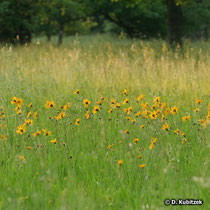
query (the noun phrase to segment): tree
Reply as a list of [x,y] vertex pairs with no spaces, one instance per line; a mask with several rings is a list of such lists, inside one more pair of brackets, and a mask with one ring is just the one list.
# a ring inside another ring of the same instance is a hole
[[50,0],[40,0],[38,3],[39,11],[37,15],[37,20],[38,18],[37,25],[37,33],[39,34],[45,32],[43,33],[47,36],[47,40],[50,41],[53,34],[56,34],[56,25],[54,20],[53,13],[52,1]]
[[19,43],[23,44],[31,41],[32,34],[33,30],[33,16],[36,12],[36,5],[34,0],[2,0],[0,4],[0,26],[1,24],[0,33],[0,41],[15,43],[19,42]]
[[184,2],[183,10],[184,20],[184,25],[183,29],[184,31],[184,35],[191,38],[197,38],[195,39],[201,38],[205,38],[203,39],[208,40],[209,36],[210,24],[210,1],[208,0],[199,0],[189,1],[189,0]]
[[164,23],[166,19],[166,6],[161,3],[161,1],[144,0],[99,0],[101,1],[95,0],[89,0],[89,4],[91,5],[93,12],[94,16],[103,15],[107,19],[111,21],[120,26],[123,31],[127,33],[131,37],[140,37],[145,38],[161,36],[161,37],[165,37],[166,33],[166,29]]
[[[140,37],[144,38],[157,37],[166,37],[171,47],[177,46],[177,44],[182,45],[182,36],[192,36],[192,33],[197,33],[201,30],[203,35],[207,40],[210,21],[210,1],[208,0],[99,0],[89,0],[89,4],[91,5],[93,11],[94,16],[103,14],[105,18],[115,23],[131,37]],[[91,2],[95,2],[92,5]]]
[[37,33],[37,34],[44,33],[50,42],[51,35],[58,34],[58,44],[62,44],[64,32],[70,34],[74,31],[81,32],[84,28],[87,29],[94,25],[94,21],[98,21],[98,31],[103,31],[104,21],[116,23],[118,32],[123,31],[130,37],[151,38],[167,38],[169,43],[173,47],[182,43],[182,37],[192,37],[208,39],[210,24],[210,0],[0,0],[0,41],[15,43],[19,42],[23,44],[31,41],[32,34]]
[[68,24],[81,19],[85,19],[86,15],[85,17],[83,2],[82,1],[74,0],[40,0],[39,4],[40,8],[40,20],[41,30],[43,30],[46,34],[49,40],[52,33],[57,33],[58,35],[58,45],[62,44],[64,31],[65,28]]
[[182,11],[181,4],[176,2],[176,0],[166,0],[167,6],[167,17],[168,21],[167,26],[167,31],[168,41],[170,45],[171,46],[173,47],[177,45],[178,43],[181,47],[182,43],[182,37],[183,35],[182,30],[183,16]]

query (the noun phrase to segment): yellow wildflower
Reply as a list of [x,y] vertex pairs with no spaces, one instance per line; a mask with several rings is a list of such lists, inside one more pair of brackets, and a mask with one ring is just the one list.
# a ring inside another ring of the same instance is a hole
[[16,113],[19,115],[23,114],[22,113],[21,109],[20,111],[19,109]]
[[75,125],[79,125],[80,123],[80,119],[76,119],[75,124]]
[[95,104],[102,105],[102,101],[100,100]]
[[153,103],[158,104],[160,104],[160,97],[158,96],[157,98],[156,96],[154,100]]
[[17,97],[13,97],[12,101],[11,99],[11,104],[13,104],[17,103]]
[[116,108],[120,108],[121,104],[120,106],[120,103],[116,103],[115,109]]
[[21,98],[18,98],[16,104],[17,102],[17,104],[20,108],[23,102]]
[[178,135],[179,133],[180,135],[180,131],[181,130],[178,129],[174,130],[174,133]]
[[154,146],[153,142],[149,147],[150,150],[152,150]]
[[155,111],[151,112],[149,116],[150,116],[151,119],[157,119],[157,113],[158,112]]
[[29,102],[28,107],[32,107],[32,103],[30,103]]
[[173,116],[174,115],[178,113],[178,108],[175,106],[171,108],[171,112]]
[[44,136],[48,136],[51,135],[51,132],[49,131],[46,130],[48,129],[42,129],[43,133]]
[[203,119],[200,119],[199,121],[201,125],[205,127],[207,125],[207,121]]
[[122,165],[123,164],[123,160],[118,160],[118,166]]
[[169,106],[167,109],[166,107],[165,114],[166,116],[170,114],[171,110]]
[[152,105],[151,108],[151,109],[155,109],[157,106],[156,105]]
[[166,123],[162,126],[162,130],[166,131],[170,129],[170,127],[168,123]]
[[152,142],[153,144],[156,143],[157,139],[158,138],[152,138]]
[[87,99],[84,99],[83,102],[85,107],[86,107],[92,102]]
[[25,161],[25,157],[22,155],[20,155],[19,158],[20,160]]
[[35,137],[38,136],[42,133],[40,132],[42,131],[38,130],[33,134],[31,134]]
[[144,95],[145,94],[141,94],[137,99],[137,102],[141,101],[143,99]]
[[142,117],[144,118],[148,118],[149,112],[146,110],[145,109],[142,113]]
[[127,97],[123,102],[123,104],[125,104],[129,102],[129,99]]
[[144,128],[144,124],[143,123],[140,127],[141,129]]
[[183,122],[185,122],[191,119],[191,116],[189,115],[182,117]]
[[127,121],[128,120],[129,120],[133,119],[129,116],[126,116]]
[[125,97],[127,94],[127,89],[124,89],[123,93],[122,93]]
[[56,138],[52,140],[49,142],[51,143],[57,144],[57,139]]
[[26,118],[29,118],[32,114],[31,110],[30,113],[29,111]]
[[164,102],[160,104],[160,108],[162,109],[165,108],[166,104],[165,102]]
[[73,94],[76,95],[74,94],[79,94],[80,90],[78,89],[74,91]]
[[133,142],[134,144],[138,144],[137,143],[139,140],[139,138],[135,138]]
[[111,106],[114,106],[116,102],[113,98],[111,101]]
[[144,103],[141,104],[143,110],[146,110],[148,107],[148,102]]
[[18,126],[18,128],[16,132],[21,135],[26,131],[26,126],[25,125],[22,125]]
[[37,118],[38,114],[39,113],[35,112],[34,111],[33,118]]
[[66,106],[65,104],[63,108],[66,112],[67,109],[71,107],[70,102],[67,102]]
[[145,164],[140,164],[139,167],[141,168],[143,168],[147,165]]
[[28,125],[33,125],[33,120],[29,119],[27,120],[25,120],[25,124]]
[[55,105],[54,101],[48,101],[48,99],[45,105],[46,108],[54,108],[55,106]]
[[89,119],[90,118],[90,114],[88,110],[85,115],[85,119]]
[[183,141],[182,139],[182,143],[186,143],[187,141],[186,137]]
[[134,124],[136,121],[136,119],[131,119],[131,122]]
[[114,145],[115,144],[111,144],[109,145],[108,145],[107,149],[109,149],[110,150]]
[[200,104],[204,102],[203,101],[199,99],[197,99],[196,102],[196,104]]
[[60,112],[62,113],[59,113],[59,115],[55,117],[57,121],[58,120],[63,118],[67,115],[63,112]]
[[137,117],[139,117],[141,114],[141,112],[139,111],[134,115]]
[[125,134],[129,134],[128,128],[127,130],[125,130],[124,134],[125,132]]
[[100,107],[98,106],[94,106],[94,108],[92,112],[94,114],[96,114],[100,109]]
[[194,112],[199,112],[200,110],[200,108],[196,108],[195,107]]
[[184,134],[182,131],[181,136],[186,137],[185,132]]

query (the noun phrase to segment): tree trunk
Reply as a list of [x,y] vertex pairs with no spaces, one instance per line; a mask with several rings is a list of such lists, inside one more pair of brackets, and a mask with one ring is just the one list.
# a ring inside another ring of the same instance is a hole
[[63,23],[59,23],[59,29],[58,42],[58,46],[62,44],[63,40],[63,33],[64,27]]
[[47,41],[50,42],[51,40],[51,34],[46,34],[47,38]]
[[166,0],[167,2],[167,10],[168,16],[167,29],[168,41],[171,47],[175,47],[179,44],[181,47],[182,45],[182,25],[183,17],[181,5],[176,5],[176,4],[175,0]]
[[204,37],[205,41],[208,41],[209,37],[208,30],[208,28],[206,24],[204,27]]

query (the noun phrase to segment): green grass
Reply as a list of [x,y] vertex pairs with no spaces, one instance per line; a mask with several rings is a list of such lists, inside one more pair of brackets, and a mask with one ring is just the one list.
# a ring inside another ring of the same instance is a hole
[[[209,42],[185,42],[183,50],[177,49],[172,52],[163,41],[150,40],[152,41],[129,40],[97,35],[98,36],[71,37],[65,38],[63,46],[56,47],[54,37],[52,44],[47,44],[42,37],[40,45],[36,44],[37,39],[29,46],[19,46],[15,47],[5,46],[0,46],[0,105],[2,113],[0,119],[0,209],[165,209],[164,202],[166,198],[184,199],[188,198],[204,200],[203,210],[209,208],[210,193],[209,154],[209,121],[207,121],[210,87]],[[156,120],[135,115],[137,111],[142,111],[141,103],[149,102],[148,110],[151,111],[153,100],[156,96],[161,96],[161,103],[166,101],[166,107],[161,111],[165,116],[165,120],[161,121],[161,113]],[[27,125],[26,131],[22,135],[16,134],[17,126],[24,124],[28,111],[32,112],[33,125]],[[21,115],[16,114],[15,105],[10,102],[14,96],[22,98],[23,102]],[[58,120],[54,119],[62,110],[59,105],[65,105],[68,101],[71,105],[63,119]],[[84,117],[86,110],[82,101],[87,98],[92,101],[88,108],[92,117],[86,121]],[[46,129],[52,132],[52,136],[43,136],[33,137],[33,133],[41,129]],[[108,114],[111,98],[122,104],[119,109],[113,108],[113,112]],[[92,111],[97,102],[102,96],[106,99],[102,104],[98,113],[93,115]],[[178,106],[178,113],[174,115],[170,114],[166,116],[165,111],[167,107]],[[56,106],[50,110],[44,107],[47,100],[54,101]],[[194,209],[198,206],[173,206],[173,209]],[[152,138],[158,138],[153,150],[149,149]],[[128,115],[122,109],[133,106],[132,114]],[[162,131],[163,123],[168,123],[171,128],[167,131]],[[173,133],[177,128],[185,133],[186,137]],[[191,120],[183,122],[182,117],[191,114]],[[140,94],[145,95],[141,102],[137,103],[137,99]],[[127,116],[137,120],[134,124],[125,118]],[[81,93],[74,95],[72,92],[79,88]],[[200,125],[200,119],[206,120],[206,125]],[[129,103],[123,105],[124,98],[129,98]],[[196,99],[202,99],[202,104],[195,104]],[[129,92],[126,97],[122,93],[125,88]],[[80,118],[80,125],[75,125],[76,118]],[[53,145],[50,141],[56,138],[58,143]],[[136,137],[140,139],[137,144],[132,143]],[[118,167],[118,160],[123,160],[123,164]],[[38,112],[38,117],[33,119],[34,112]],[[196,107],[200,108],[200,112],[193,112]],[[140,168],[139,164],[146,164],[145,168]],[[129,129],[129,134],[124,133],[125,129]],[[106,147],[115,144],[110,150]],[[28,108],[29,103],[34,105]],[[27,146],[33,147],[30,151]],[[181,143],[186,138],[187,142]],[[23,161],[19,156],[24,156]],[[139,127],[143,124],[144,128]]]

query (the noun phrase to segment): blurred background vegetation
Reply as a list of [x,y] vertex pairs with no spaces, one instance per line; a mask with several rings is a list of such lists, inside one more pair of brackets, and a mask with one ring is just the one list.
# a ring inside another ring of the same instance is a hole
[[147,39],[156,38],[167,40],[171,46],[182,45],[182,39],[201,39],[208,40],[210,27],[210,0],[0,0],[0,42],[4,43],[21,44],[30,43],[33,36],[46,36],[48,41],[51,41],[51,37],[56,35],[58,37],[57,41],[58,45],[62,44],[63,38],[65,36],[77,34],[105,33],[109,32],[124,37]]

